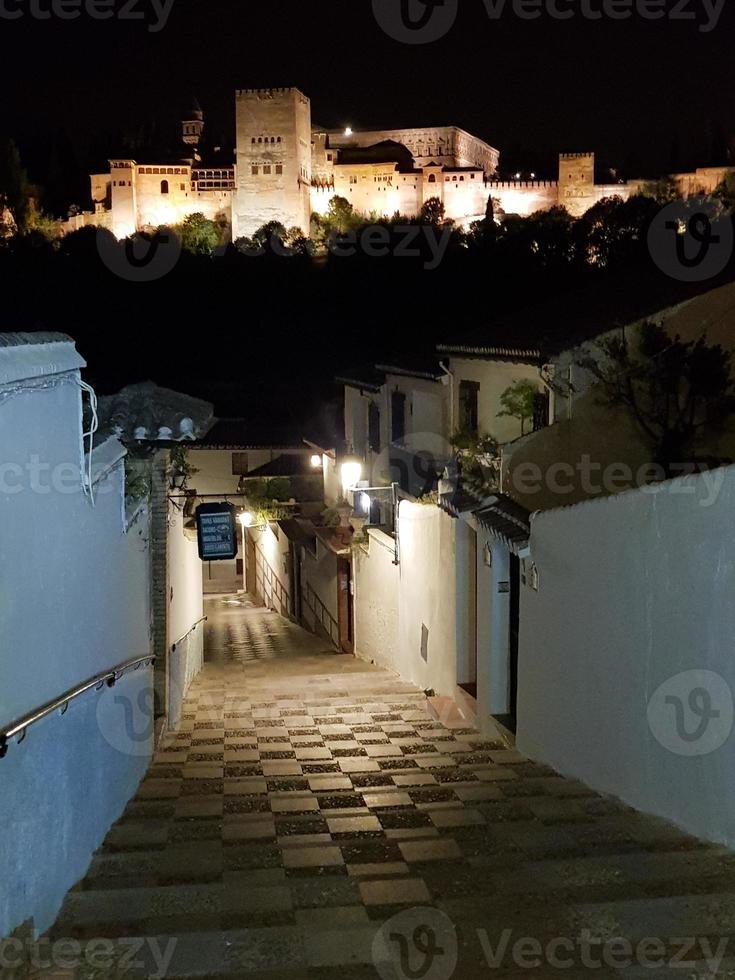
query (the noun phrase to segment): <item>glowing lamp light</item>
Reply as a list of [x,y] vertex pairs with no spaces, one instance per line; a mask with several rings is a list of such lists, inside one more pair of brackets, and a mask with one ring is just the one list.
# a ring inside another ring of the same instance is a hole
[[342,463],[341,468],[342,488],[345,493],[355,488],[362,478],[362,463],[357,457],[348,457]]
[[253,516],[251,512],[247,511],[244,511],[239,514],[239,519],[240,523],[243,528],[247,528],[252,527],[253,523]]
[[351,127],[347,126],[345,129],[345,131],[344,135],[347,137],[351,137],[353,134],[353,130]]
[[311,466],[316,469],[322,467],[322,459],[321,455],[315,454],[311,456]]

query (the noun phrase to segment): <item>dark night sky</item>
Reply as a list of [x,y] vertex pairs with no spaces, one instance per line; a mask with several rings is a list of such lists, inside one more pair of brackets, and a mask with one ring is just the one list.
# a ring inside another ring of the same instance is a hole
[[[591,21],[520,20],[509,12],[499,21],[489,22],[482,0],[461,0],[457,23],[446,37],[432,45],[406,46],[386,36],[375,21],[370,0],[266,0],[176,0],[166,28],[151,34],[143,22],[95,22],[83,17],[75,21],[0,20],[4,56],[0,64],[3,98],[2,130],[18,139],[30,163],[41,160],[50,135],[65,128],[84,162],[88,147],[106,131],[118,132],[152,117],[169,123],[192,92],[200,98],[212,132],[232,129],[234,88],[297,85],[312,98],[313,119],[324,125],[380,126],[460,124],[501,149],[508,164],[549,171],[557,152],[594,149],[604,163],[621,167],[627,176],[648,175],[671,167],[674,142],[678,140],[680,166],[705,163],[711,133],[735,131],[735,84],[732,72],[735,6],[731,1],[714,32],[701,33],[697,22]],[[701,0],[688,0],[700,23],[706,20]],[[6,0],[8,6],[27,4],[31,0]],[[147,10],[151,0],[137,0]]]

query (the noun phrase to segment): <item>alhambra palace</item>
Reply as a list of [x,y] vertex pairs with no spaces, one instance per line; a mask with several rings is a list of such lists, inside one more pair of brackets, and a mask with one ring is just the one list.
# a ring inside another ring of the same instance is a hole
[[[288,228],[297,227],[308,233],[312,213],[325,214],[334,195],[344,197],[361,215],[385,217],[398,213],[414,218],[428,199],[439,198],[444,204],[446,217],[465,227],[484,216],[490,195],[505,214],[527,215],[562,204],[574,217],[583,214],[600,199],[614,195],[626,199],[641,189],[643,179],[608,185],[595,183],[594,153],[561,153],[557,181],[498,181],[499,150],[456,126],[371,131],[329,130],[313,124],[310,99],[296,88],[245,89],[236,92],[236,151],[231,166],[214,165],[202,157],[204,114],[196,102],[182,123],[180,154],[174,159],[145,162],[129,159],[111,159],[108,173],[91,175],[91,194],[94,210],[71,217],[63,226],[65,233],[89,225],[106,227],[120,239],[139,231],[180,224],[189,214],[200,213],[231,228],[233,239],[250,235],[267,222],[278,221]],[[702,168],[693,173],[674,175],[684,196],[713,192],[729,168]]]

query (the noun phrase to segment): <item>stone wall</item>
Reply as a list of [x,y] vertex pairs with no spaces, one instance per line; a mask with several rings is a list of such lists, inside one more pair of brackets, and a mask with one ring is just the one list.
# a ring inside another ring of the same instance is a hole
[[236,188],[233,212],[233,238],[248,235],[267,222],[279,221],[287,227],[298,227],[308,233],[310,214],[311,158],[311,109],[309,99],[296,89],[245,89],[236,93],[237,165]]

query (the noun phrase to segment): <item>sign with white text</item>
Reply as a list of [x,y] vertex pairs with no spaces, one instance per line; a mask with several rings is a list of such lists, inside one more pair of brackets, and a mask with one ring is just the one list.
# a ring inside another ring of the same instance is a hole
[[231,504],[223,503],[201,504],[196,511],[196,515],[199,555],[202,561],[222,561],[235,559],[239,551],[236,529],[235,509]]

